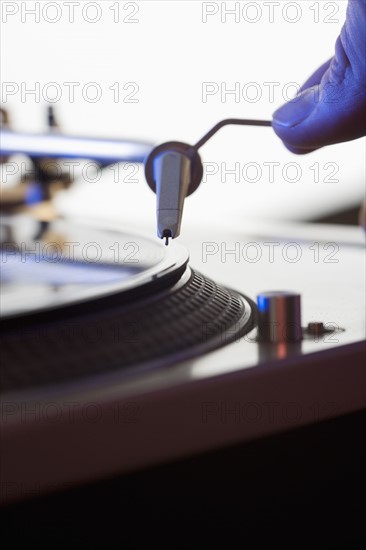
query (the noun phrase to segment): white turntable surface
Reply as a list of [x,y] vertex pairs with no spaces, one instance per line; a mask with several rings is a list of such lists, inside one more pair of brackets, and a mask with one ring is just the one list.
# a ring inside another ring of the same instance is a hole
[[[200,358],[135,375],[113,374],[69,385],[49,388],[38,393],[10,395],[3,399],[2,448],[3,480],[16,485],[5,499],[22,499],[34,486],[39,492],[127,472],[319,421],[365,408],[365,367],[364,363],[365,309],[364,235],[360,228],[304,225],[271,225],[241,229],[185,227],[182,242],[188,246],[191,256],[190,265],[215,280],[255,298],[256,294],[264,290],[297,290],[302,296],[302,324],[317,320],[344,330],[303,341],[298,347],[290,346],[257,345],[253,334]],[[260,250],[263,256],[256,262],[247,260]],[[269,259],[269,242],[273,245],[275,262]],[[297,252],[301,256],[297,262],[288,260]],[[238,251],[237,256],[229,251]]]

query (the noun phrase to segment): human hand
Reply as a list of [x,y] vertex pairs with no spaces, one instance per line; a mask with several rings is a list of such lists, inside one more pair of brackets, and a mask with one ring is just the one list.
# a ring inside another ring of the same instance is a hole
[[272,123],[274,130],[290,151],[299,154],[304,154],[328,145],[355,139],[366,135],[366,0],[349,0],[347,11],[346,21],[336,42],[334,57],[318,69],[304,84],[299,95],[293,100],[287,103],[274,113]]

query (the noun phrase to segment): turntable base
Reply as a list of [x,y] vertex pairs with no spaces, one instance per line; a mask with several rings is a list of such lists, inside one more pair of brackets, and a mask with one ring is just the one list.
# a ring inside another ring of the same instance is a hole
[[[182,266],[178,279],[160,281],[159,293],[139,297],[144,314],[138,327],[145,349],[139,349],[130,334],[125,335],[137,357],[144,358],[149,345],[147,327],[167,352],[168,361],[150,367],[141,360],[139,368],[130,367],[116,368],[116,354],[111,344],[104,350],[105,366],[100,370],[102,352],[97,338],[87,346],[80,345],[68,334],[61,348],[53,329],[62,322],[62,315],[45,328],[45,340],[54,346],[54,356],[50,362],[28,334],[33,328],[27,322],[19,327],[18,352],[8,354],[9,361],[18,356],[17,370],[21,373],[11,378],[8,368],[5,379],[8,390],[2,397],[2,499],[5,503],[27,499],[65,488],[136,471],[233,445],[252,441],[366,409],[365,388],[364,245],[358,228],[281,225],[247,230],[221,229],[216,235],[213,228],[185,231],[193,269],[186,267],[187,257],[170,259],[161,273],[174,273],[177,265]],[[303,326],[312,321],[336,323],[343,331],[319,338],[305,339],[296,345],[276,346],[256,342],[254,330],[246,333],[253,325],[253,304],[242,295],[252,296],[267,288],[297,290],[303,298]],[[303,255],[299,263],[277,262],[236,263],[232,254],[226,263],[219,253],[204,261],[201,248],[207,243],[224,244],[228,250],[253,241],[264,249],[264,243],[296,243]],[[209,314],[208,340],[212,337],[210,351],[198,356],[172,359],[173,334],[175,351],[188,340],[198,347],[203,343],[201,330],[191,331],[192,324],[200,325],[205,309]],[[99,298],[109,306],[99,308],[102,321],[98,324],[98,301],[93,302],[93,311],[81,312],[103,332],[108,325],[116,293],[99,289]],[[322,249],[330,243],[338,245],[338,263],[314,262],[314,242]],[[64,311],[75,311],[69,323],[77,322],[78,308],[87,304],[73,295]],[[15,348],[16,315],[5,330],[5,338]],[[71,359],[74,344],[83,359],[66,364],[65,353]],[[189,327],[184,325],[180,312],[191,315]],[[162,298],[169,307],[156,308],[157,297]],[[144,277],[147,292],[154,277]],[[215,283],[198,273],[210,273]],[[217,346],[224,333],[226,345]],[[52,376],[45,367],[52,364]],[[84,375],[90,365],[91,375]],[[39,315],[47,314],[47,306]]]

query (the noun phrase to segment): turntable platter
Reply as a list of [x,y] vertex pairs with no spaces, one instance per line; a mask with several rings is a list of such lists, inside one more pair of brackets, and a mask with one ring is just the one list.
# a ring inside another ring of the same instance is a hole
[[188,261],[188,251],[181,246],[164,247],[159,241],[154,241],[141,236],[124,234],[113,231],[98,230],[62,220],[50,222],[40,222],[25,216],[3,220],[1,227],[1,319],[74,305],[89,300],[95,300],[118,293],[127,298],[129,293],[137,289],[145,292],[149,286],[155,293],[157,286],[164,289],[164,284],[178,281]]
[[188,251],[174,242],[168,247],[144,237],[72,224],[64,220],[47,223],[22,218],[12,219],[1,227],[2,294],[1,343],[2,360],[0,371],[3,393],[33,390],[39,387],[90,381],[92,377],[97,384],[101,377],[125,373],[132,369],[160,368],[193,358],[234,341],[250,331],[255,325],[255,306],[249,299],[216,283],[188,267]]

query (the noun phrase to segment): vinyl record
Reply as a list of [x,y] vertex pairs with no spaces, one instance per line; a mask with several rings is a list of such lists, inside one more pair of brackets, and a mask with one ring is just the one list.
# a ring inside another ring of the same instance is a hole
[[102,230],[61,220],[46,223],[25,217],[4,219],[1,229],[2,292],[1,343],[2,361],[0,367],[2,391],[11,394],[53,386],[83,384],[110,384],[129,373],[137,374],[140,370],[165,367],[196,357],[234,341],[255,327],[255,306],[250,299],[220,285],[189,267],[187,249],[173,242],[166,248],[160,241],[116,231]]
[[14,218],[3,219],[1,225],[1,316],[3,320],[52,310],[56,314],[57,309],[75,306],[113,297],[117,295],[125,300],[154,292],[176,282],[180,277],[188,261],[188,251],[181,246],[177,245],[166,247],[159,241],[136,235],[92,228],[63,220],[48,222],[41,222],[26,216],[18,216]]

